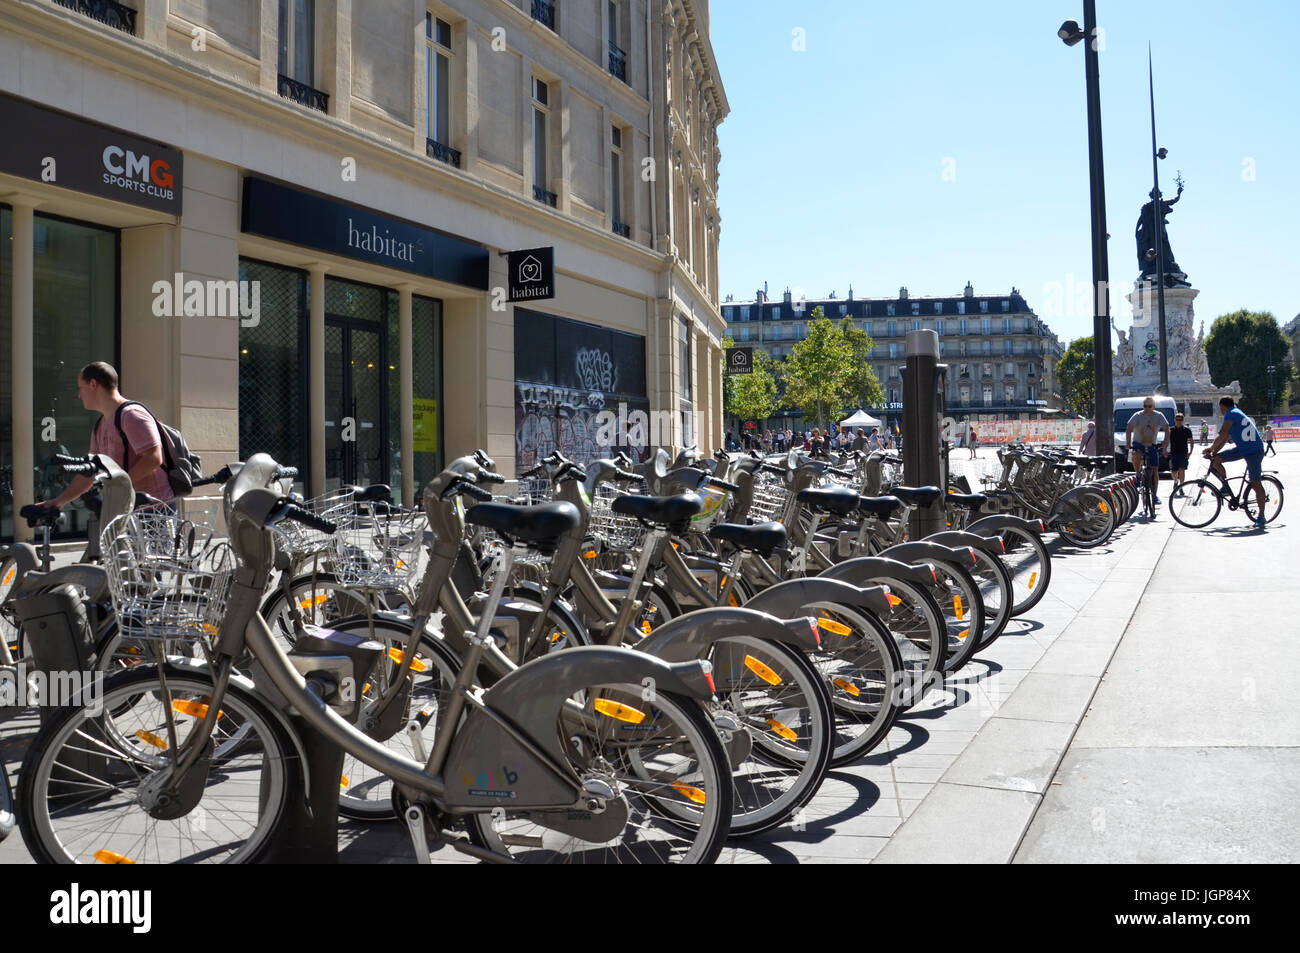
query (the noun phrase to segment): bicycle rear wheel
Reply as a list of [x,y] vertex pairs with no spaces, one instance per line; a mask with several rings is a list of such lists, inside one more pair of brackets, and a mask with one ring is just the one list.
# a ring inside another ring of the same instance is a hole
[[[166,724],[169,711],[160,687],[157,665],[141,665],[118,673],[103,682],[102,704],[58,709],[44,724],[28,750],[20,773],[17,806],[24,842],[38,863],[253,863],[270,849],[271,837],[287,807],[302,798],[300,766],[292,740],[264,702],[235,684],[229,685],[220,705],[202,786],[191,809],[173,820],[154,817],[144,805],[152,802],[152,790],[178,759],[216,692],[208,674],[168,664],[165,670],[177,745],[171,752]],[[94,703],[93,688],[88,688],[84,701]]]
[[1222,505],[1222,501],[1218,491],[1209,481],[1197,479],[1180,483],[1170,493],[1169,506],[1170,512],[1175,521],[1186,528],[1199,529],[1209,525],[1217,518]]
[[[695,700],[658,691],[652,703],[643,700],[641,685],[594,685],[573,698],[574,709],[562,713],[557,724],[572,770],[582,779],[600,780],[627,808],[627,822],[616,836],[597,844],[547,824],[548,812],[510,810],[504,806],[466,818],[472,842],[523,863],[634,864],[659,863],[713,863],[727,836],[732,809],[732,785],[726,752],[703,707]],[[623,806],[610,804],[606,810],[621,810]]]
[[[1265,494],[1265,502],[1264,515],[1267,523],[1271,523],[1280,513],[1283,502],[1283,488],[1281,482],[1274,477],[1265,475],[1261,479]],[[1256,520],[1260,514],[1254,491],[1247,484],[1243,506],[1252,521]]]
[[1011,615],[1017,617],[1028,611],[1038,604],[1046,593],[1051,577],[1051,557],[1039,536],[1031,531],[1015,527],[1007,527],[1000,531],[1006,552],[1003,562],[1011,576],[1013,592],[1013,605]]

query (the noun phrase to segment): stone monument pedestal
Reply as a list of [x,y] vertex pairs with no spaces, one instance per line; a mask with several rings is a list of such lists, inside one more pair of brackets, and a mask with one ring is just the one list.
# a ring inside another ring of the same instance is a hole
[[[1165,317],[1170,395],[1187,417],[1188,425],[1195,428],[1202,419],[1212,423],[1221,419],[1217,400],[1223,396],[1240,397],[1240,386],[1234,381],[1225,389],[1212,385],[1203,347],[1203,323],[1199,334],[1193,331],[1194,316],[1193,301],[1200,291],[1189,286],[1165,287]],[[1135,282],[1134,290],[1126,296],[1134,311],[1130,335],[1118,331],[1119,345],[1111,368],[1115,398],[1144,396],[1155,393],[1160,383],[1160,343],[1157,287],[1153,280]]]

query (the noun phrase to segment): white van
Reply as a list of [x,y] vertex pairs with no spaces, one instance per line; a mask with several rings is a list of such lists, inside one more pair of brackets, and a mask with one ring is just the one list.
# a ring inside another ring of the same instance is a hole
[[[1129,421],[1136,414],[1142,411],[1144,402],[1150,395],[1116,399],[1114,403],[1114,442],[1116,462],[1116,472],[1123,472],[1132,469],[1130,463],[1131,455],[1124,452],[1125,437]],[[1172,426],[1177,409],[1176,401],[1170,396],[1153,395],[1155,410],[1164,416],[1168,428]],[[1161,429],[1156,440],[1163,442],[1167,429]],[[1167,458],[1162,460],[1161,469],[1167,469]]]

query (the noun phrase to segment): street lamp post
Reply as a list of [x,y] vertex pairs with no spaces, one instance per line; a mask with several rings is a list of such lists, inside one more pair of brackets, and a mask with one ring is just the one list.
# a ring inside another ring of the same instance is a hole
[[1164,289],[1165,285],[1163,238],[1165,211],[1158,181],[1158,160],[1164,158],[1168,151],[1157,148],[1155,128],[1153,77],[1150,50],[1148,59],[1153,175],[1153,189],[1151,193],[1155,224],[1154,233],[1157,270],[1157,312],[1158,316],[1160,385],[1159,392],[1167,397],[1170,393],[1168,374],[1167,347]]
[[[1109,293],[1106,215],[1099,85],[1099,70],[1095,0],[1084,0],[1084,25],[1081,30],[1076,21],[1067,20],[1058,31],[1058,35],[1068,47],[1088,38],[1084,51],[1088,123],[1094,300],[1094,377],[1095,417],[1112,416],[1113,392],[1109,314]],[[1098,428],[1098,455],[1114,457],[1113,424]]]

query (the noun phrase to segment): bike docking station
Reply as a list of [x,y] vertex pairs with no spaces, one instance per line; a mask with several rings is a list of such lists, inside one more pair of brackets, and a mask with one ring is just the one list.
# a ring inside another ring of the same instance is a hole
[[[942,442],[942,418],[946,410],[945,389],[947,365],[939,363],[939,338],[936,330],[910,330],[905,337],[905,365],[903,369],[902,456],[906,486],[946,488],[947,484],[947,447]],[[946,529],[947,523],[941,496],[929,505],[917,505],[912,510],[908,532],[909,539],[919,540]]]
[[[296,739],[307,789],[304,798],[290,804],[271,838],[271,846],[262,864],[338,864],[339,789],[347,783],[343,775],[344,747],[311,724],[275,690],[267,695],[286,714]],[[383,645],[362,635],[310,627],[306,633],[299,635],[288,657],[305,680],[309,691],[342,717],[356,724],[366,707],[360,686],[366,685],[384,654]],[[256,679],[264,692],[269,685],[269,678]],[[264,800],[269,794],[264,790],[260,795]]]

